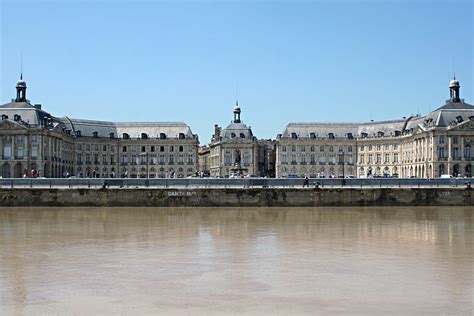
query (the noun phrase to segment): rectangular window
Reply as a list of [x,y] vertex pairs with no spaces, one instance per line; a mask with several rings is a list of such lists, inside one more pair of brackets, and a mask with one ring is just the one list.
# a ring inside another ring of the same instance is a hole
[[127,152],[127,146],[123,146],[122,151],[123,152]]
[[169,148],[169,152],[174,152],[174,146],[170,145]]
[[364,151],[364,145],[362,145],[361,144],[360,149],[361,152]]
[[94,147],[96,152],[97,150],[98,152],[99,148],[98,143],[97,145],[96,143]]
[[38,156],[38,147],[34,146],[36,147],[32,147],[31,152],[32,159],[33,158],[37,158]]
[[334,147],[332,146],[333,145],[329,146],[329,152],[333,152],[334,151]]
[[324,147],[322,144],[320,147],[320,152],[324,152]]
[[381,154],[377,153],[376,158],[376,163],[379,164],[381,163]]
[[23,136],[21,135],[17,135],[16,138],[16,144],[23,144]]
[[98,154],[94,154],[94,164],[99,164],[98,157],[100,156]]
[[445,152],[444,147],[439,147],[438,150],[438,158],[444,158],[445,156]]
[[340,152],[344,152],[344,150],[343,146],[339,146],[338,151]]
[[86,151],[90,151],[90,144],[86,144]]
[[385,159],[384,163],[387,164],[389,164],[389,160],[391,160],[389,158],[390,154],[389,153],[385,153]]
[[102,163],[105,164],[107,163],[107,156],[108,155],[104,154],[102,156]]
[[86,154],[86,164],[90,164],[91,162],[90,158],[90,154]]
[[381,149],[381,145],[379,144],[377,144],[377,151],[380,151]]
[[151,146],[150,149],[151,152],[155,152],[155,146]]
[[132,145],[131,147],[131,151],[134,152],[138,151],[137,150],[136,146],[137,147],[136,145]]
[[141,152],[146,152],[146,146],[141,146]]
[[306,155],[305,154],[301,154],[301,158],[300,156],[301,160],[301,163],[304,164],[306,163]]
[[368,150],[371,151],[373,150],[373,146],[371,145],[370,144]]
[[124,154],[122,156],[122,163],[128,163],[128,155]]
[[311,159],[311,163],[313,164],[316,163],[316,155],[315,154],[311,154],[311,158],[309,159]]
[[296,154],[293,153],[291,157],[292,157],[292,163],[295,164],[296,164]]
[[17,153],[16,155],[18,159],[22,159],[24,155],[24,151],[22,147],[18,148],[17,149]]
[[82,145],[81,144],[77,144],[77,150],[82,150]]
[[287,162],[287,155],[286,154],[282,154],[282,163],[286,164]]
[[103,145],[103,150],[104,152],[107,151],[107,145]]
[[453,136],[452,138],[453,144],[458,144],[458,137],[457,136]]
[[292,152],[296,152],[296,147],[294,144],[292,147]]
[[115,164],[115,155],[111,155],[110,158],[110,164],[113,164],[111,165]]
[[33,144],[37,144],[38,142],[37,135],[31,135],[31,143]]
[[115,145],[111,145],[110,148],[111,152],[115,152]]
[[[169,162],[170,164],[174,163],[174,154],[170,153],[169,156]],[[172,147],[171,145],[170,147]]]
[[369,154],[368,157],[368,163],[371,164],[373,163],[373,154]]
[[301,146],[301,152],[305,152],[305,146]]
[[193,145],[189,145],[188,147],[188,151],[189,153],[193,153],[194,151]]
[[311,145],[310,150],[311,152],[315,152],[315,146],[313,145]]
[[394,158],[393,156],[394,163],[398,163],[398,153],[394,153]]
[[438,136],[438,144],[444,144],[444,136]]
[[78,163],[82,163],[82,156],[79,152],[79,154],[77,154],[77,161]]
[[183,152],[184,151],[184,147],[183,146],[179,146],[179,152]]
[[394,144],[393,146],[393,150],[396,150],[394,151],[398,150],[398,144]]
[[165,147],[164,146],[160,146],[160,152],[164,152],[165,151]]
[[385,146],[384,146],[386,151],[388,151],[390,146],[388,145],[390,144],[385,144]]

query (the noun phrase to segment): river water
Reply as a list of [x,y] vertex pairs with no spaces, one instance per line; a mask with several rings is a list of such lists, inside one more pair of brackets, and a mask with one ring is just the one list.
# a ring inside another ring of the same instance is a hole
[[265,315],[364,314],[473,314],[474,306],[474,207],[436,208],[415,207],[411,208],[168,208],[0,208],[0,314],[78,314],[82,315],[103,314],[219,315],[224,314]]

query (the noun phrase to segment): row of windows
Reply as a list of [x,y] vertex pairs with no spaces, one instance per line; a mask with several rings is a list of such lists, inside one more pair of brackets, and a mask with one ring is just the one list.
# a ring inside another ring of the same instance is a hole
[[[146,152],[148,148],[150,152],[155,152],[157,148],[161,152],[165,152],[165,148],[168,147],[168,151],[174,152],[176,147],[178,152],[184,152],[184,146],[176,146],[172,145],[166,146],[147,146],[132,145],[128,146],[122,146],[122,152],[126,152],[130,149],[131,152],[136,152],[139,150],[142,152]],[[99,151],[99,144],[85,144],[83,147],[83,144],[77,144],[77,150],[81,150],[84,148],[86,152],[91,150],[95,151]],[[111,152],[115,152],[116,146],[114,145],[102,145],[102,151],[106,152],[109,146]],[[188,145],[188,152],[192,153],[194,149],[194,145]]]
[[[376,151],[381,151],[383,147],[386,151],[390,150],[390,144],[386,144],[382,145],[383,144],[379,144],[373,145],[372,144],[365,146],[366,145],[362,145],[358,148],[361,152],[365,150],[365,148],[366,146],[368,151],[373,151],[374,147],[376,148]],[[393,150],[398,150],[398,144],[393,144]]]
[[[365,164],[366,162],[366,155],[367,157],[367,163],[370,164],[374,163],[374,155],[372,154],[364,155],[366,154],[360,154],[359,157],[359,164]],[[398,153],[394,153],[393,155],[393,159],[391,162],[390,157],[390,155],[391,154],[387,153],[384,155],[384,159],[383,163],[388,164],[392,162],[393,163],[397,163],[399,162]],[[381,164],[382,162],[382,155],[380,154],[376,154],[375,157],[375,163],[377,164]]]
[[[143,164],[147,163],[152,164],[169,162],[170,163],[174,163],[175,159],[175,155],[171,153],[166,156],[165,154],[159,154],[159,156],[153,155],[149,156],[141,155],[131,155],[130,157],[126,154],[122,155],[120,163],[139,163]],[[99,161],[99,154],[95,154],[91,155],[86,153],[85,158],[85,163],[95,163],[93,164],[106,163],[114,164],[117,162],[115,161],[116,155],[102,155],[102,160]],[[178,154],[177,159],[177,163],[184,163],[185,159],[184,154]],[[187,163],[194,163],[194,155],[187,155]],[[77,156],[77,162],[82,164],[83,155],[79,153]]]
[[[331,145],[327,146],[321,145],[320,146],[312,145],[310,147],[310,152],[315,152],[318,146],[319,148],[319,152],[324,152],[326,147],[327,147],[329,152],[334,152],[336,148],[339,152],[344,152],[345,150],[345,146],[335,146]],[[306,152],[306,146],[302,145],[303,146],[290,145],[292,146],[288,146],[292,152],[296,152],[299,149],[300,152]],[[354,148],[350,145],[346,147],[348,152],[352,152]],[[287,152],[287,147],[286,145],[282,145],[282,152]]]
[[[353,156],[351,155],[346,156],[348,157],[344,157],[344,155],[337,155],[337,159],[335,155],[326,156],[324,155],[320,155],[318,160],[318,156],[315,154],[311,154],[309,157],[309,162],[313,164],[317,163],[319,160],[319,163],[325,163],[327,162],[332,163],[336,163],[336,159],[339,164],[346,163],[350,164],[354,163],[353,161]],[[281,163],[285,164],[288,163],[288,158],[287,154],[282,154],[281,157]],[[300,155],[299,158],[299,162],[302,163],[306,163],[308,158],[307,155]],[[295,154],[291,154],[291,163],[296,163],[297,161],[297,155]]]

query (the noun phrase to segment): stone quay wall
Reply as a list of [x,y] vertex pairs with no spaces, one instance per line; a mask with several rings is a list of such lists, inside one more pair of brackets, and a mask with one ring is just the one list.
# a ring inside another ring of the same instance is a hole
[[474,206],[474,189],[468,188],[340,188],[325,188],[321,189],[307,188],[303,189],[287,188],[257,188],[239,189],[235,188],[219,189],[166,189],[128,188],[86,189],[75,188],[69,189],[25,189],[16,188],[12,189],[0,189],[0,206],[8,207],[23,206],[49,206],[78,207],[82,206],[141,207],[273,207],[364,206]]

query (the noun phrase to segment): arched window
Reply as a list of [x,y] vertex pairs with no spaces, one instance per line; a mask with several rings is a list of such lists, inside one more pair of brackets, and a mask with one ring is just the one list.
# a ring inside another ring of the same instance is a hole
[[245,137],[244,133],[240,133],[240,138],[245,138]]
[[236,136],[236,134],[235,133],[231,133],[231,138],[235,138]]
[[167,137],[165,133],[160,133],[159,138],[162,139],[166,139]]

